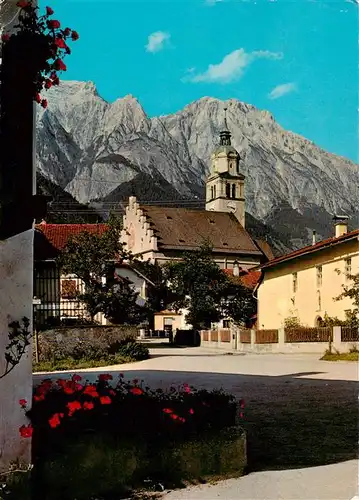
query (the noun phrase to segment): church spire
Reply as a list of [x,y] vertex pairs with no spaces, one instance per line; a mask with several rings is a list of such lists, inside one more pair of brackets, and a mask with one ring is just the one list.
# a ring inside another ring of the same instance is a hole
[[223,129],[220,133],[220,145],[225,146],[231,146],[231,134],[228,128],[227,119],[227,108],[224,108],[225,119],[224,120],[224,131]]

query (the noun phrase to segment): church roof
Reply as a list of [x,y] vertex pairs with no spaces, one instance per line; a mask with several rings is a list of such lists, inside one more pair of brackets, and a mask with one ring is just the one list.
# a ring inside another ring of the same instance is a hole
[[211,242],[214,251],[223,253],[261,255],[263,254],[258,248],[247,232],[241,225],[233,214],[222,212],[216,212],[183,208],[164,207],[141,205],[141,208],[147,217],[158,240],[158,248],[163,249],[180,250],[184,251],[199,248],[202,243],[206,240]]
[[213,154],[216,155],[223,153],[227,154],[231,153],[236,156],[239,156],[239,154],[237,150],[231,145],[221,145],[217,147]]

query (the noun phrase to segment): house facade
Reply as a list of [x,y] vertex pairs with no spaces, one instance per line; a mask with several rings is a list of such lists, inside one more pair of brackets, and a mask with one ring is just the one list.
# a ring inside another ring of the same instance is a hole
[[283,327],[287,318],[297,318],[302,325],[311,327],[318,326],[326,315],[344,320],[353,308],[352,301],[347,298],[339,301],[333,300],[341,294],[343,285],[351,285],[347,275],[359,273],[359,229],[348,232],[345,217],[336,224],[335,236],[268,262],[261,267],[262,273],[261,281],[258,290],[258,326],[263,329],[275,329]]
[[[102,235],[107,229],[107,224],[47,224],[43,222],[36,226],[35,235],[34,295],[34,304],[35,318],[39,327],[80,322],[89,319],[83,303],[77,299],[77,294],[85,291],[84,283],[76,275],[66,275],[61,273],[56,264],[56,259],[68,242],[70,238],[79,234],[84,231],[94,234]],[[127,280],[138,295],[137,301],[139,305],[143,305],[147,299],[149,286],[155,285],[137,270],[126,264],[114,263],[113,269],[115,277]],[[94,319],[100,324],[105,325],[109,323],[102,314],[97,314]]]

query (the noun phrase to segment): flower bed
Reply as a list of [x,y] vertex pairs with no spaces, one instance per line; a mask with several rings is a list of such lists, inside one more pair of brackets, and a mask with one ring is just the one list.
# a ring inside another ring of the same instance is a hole
[[234,397],[220,390],[216,391],[197,390],[185,384],[178,388],[172,387],[167,391],[149,389],[137,380],[128,382],[120,375],[118,383],[114,386],[111,375],[101,375],[95,385],[84,381],[76,374],[71,380],[44,380],[35,392],[33,406],[30,411],[26,411],[26,401],[19,401],[32,423],[19,429],[23,438],[33,436],[34,467],[36,493],[38,497],[54,500],[88,500],[92,498],[104,499],[127,493],[131,489],[145,486],[147,479],[159,482],[166,486],[179,486],[184,480],[198,480],[215,475],[235,476],[242,473],[246,464],[245,441],[244,431],[238,426],[244,410],[244,403],[235,401]]

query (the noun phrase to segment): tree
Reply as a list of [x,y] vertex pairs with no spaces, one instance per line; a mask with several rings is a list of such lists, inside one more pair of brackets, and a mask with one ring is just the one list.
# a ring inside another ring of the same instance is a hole
[[210,243],[204,243],[199,250],[184,254],[182,260],[168,264],[165,271],[169,288],[174,295],[171,306],[176,310],[187,309],[186,321],[195,329],[208,328],[212,322],[217,322],[223,318],[230,318],[237,322],[244,322],[255,310],[255,303],[250,291],[240,283],[234,284],[213,260],[212,249]]
[[107,230],[102,234],[95,234],[84,231],[77,236],[70,239],[66,247],[58,258],[58,263],[63,273],[76,275],[85,284],[85,291],[78,294],[78,299],[83,302],[92,319],[97,313],[102,312],[106,318],[115,323],[136,323],[146,311],[137,304],[138,295],[128,280],[114,276],[114,264],[123,260],[133,261],[133,256],[125,248],[120,240],[121,232],[121,225],[119,220],[114,217],[110,216]]
[[[352,300],[354,308],[349,315],[346,322],[353,326],[359,326],[359,273],[351,276],[351,274],[347,275],[347,278],[351,283],[347,285],[342,285],[342,289],[343,289],[342,293],[338,296],[334,298],[335,301],[339,301],[348,298]],[[337,270],[338,274],[344,274]]]

